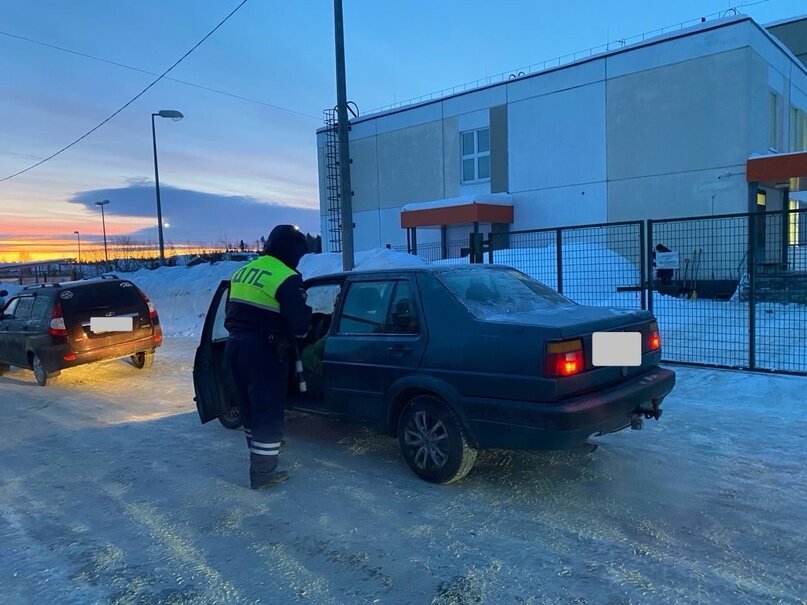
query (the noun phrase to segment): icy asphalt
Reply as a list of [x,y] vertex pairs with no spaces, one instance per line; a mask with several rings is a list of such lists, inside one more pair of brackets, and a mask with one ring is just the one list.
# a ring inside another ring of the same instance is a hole
[[647,422],[644,430],[602,437],[595,454],[484,452],[468,478],[455,486],[434,486],[416,479],[399,456],[396,442],[357,425],[298,415],[287,418],[288,446],[281,462],[292,478],[274,491],[255,493],[246,488],[247,455],[241,432],[199,423],[192,399],[191,368],[195,339],[179,338],[165,342],[151,371],[142,372],[121,361],[69,371],[45,389],[36,386],[31,373],[18,370],[0,378],[0,402],[5,420],[0,427],[0,596],[2,603],[574,603],[578,604],[665,603],[805,603],[807,598],[807,454],[807,379],[677,367],[678,381],[661,422]]

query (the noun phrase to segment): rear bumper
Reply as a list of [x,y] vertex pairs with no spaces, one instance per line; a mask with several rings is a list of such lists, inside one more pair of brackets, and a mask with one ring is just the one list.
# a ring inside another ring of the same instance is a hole
[[467,399],[463,401],[473,437],[479,449],[569,449],[584,444],[590,436],[618,431],[630,425],[631,417],[643,410],[652,410],[654,401],[656,408],[672,389],[675,383],[675,373],[658,367],[629,381],[598,392],[553,403],[543,403],[481,399]]
[[[67,344],[55,345],[43,348],[37,351],[44,367],[47,372],[53,372],[91,363],[128,357],[140,352],[153,351],[161,345],[162,341],[154,342],[153,336],[83,352],[76,352]],[[75,355],[75,359],[66,360],[65,356]]]

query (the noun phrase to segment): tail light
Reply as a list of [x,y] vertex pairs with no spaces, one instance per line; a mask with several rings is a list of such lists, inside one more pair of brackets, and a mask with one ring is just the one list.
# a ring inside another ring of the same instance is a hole
[[652,322],[650,325],[649,338],[648,340],[649,350],[653,351],[659,349],[661,346],[661,341],[657,322]]
[[545,373],[546,377],[560,377],[571,376],[579,373],[584,370],[584,357],[582,339],[548,343],[546,352]]
[[53,336],[62,337],[67,336],[67,332],[63,314],[61,302],[57,301],[54,305],[49,326],[49,334]]
[[159,319],[157,311],[155,305],[151,302],[149,298],[143,291],[138,288],[138,291],[141,297],[148,307],[149,315],[153,325],[159,325]]

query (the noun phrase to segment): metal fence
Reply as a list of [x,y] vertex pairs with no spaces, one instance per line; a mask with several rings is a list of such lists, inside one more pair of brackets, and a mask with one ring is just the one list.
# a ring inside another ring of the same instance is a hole
[[513,266],[581,304],[619,306],[641,308],[645,306],[643,289],[645,264],[644,228],[642,221],[634,221],[490,234],[488,242],[487,261]]
[[491,234],[484,238],[471,234],[467,241],[421,243],[416,250],[398,249],[413,252],[433,263],[487,262],[513,266],[582,304],[650,309],[658,319],[662,331],[665,361],[702,365],[807,374],[807,209],[586,225]]

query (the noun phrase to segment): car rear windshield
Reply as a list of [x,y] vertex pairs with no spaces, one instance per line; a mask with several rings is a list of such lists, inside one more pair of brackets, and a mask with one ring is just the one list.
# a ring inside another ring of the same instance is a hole
[[75,314],[98,310],[128,308],[143,305],[142,300],[137,289],[130,281],[110,280],[108,281],[75,287],[62,291],[59,296],[66,314]]
[[438,272],[437,276],[444,284],[469,310],[476,317],[482,319],[492,319],[497,316],[546,310],[559,305],[569,305],[574,304],[550,288],[515,270],[492,268],[480,268],[478,269],[451,269]]

